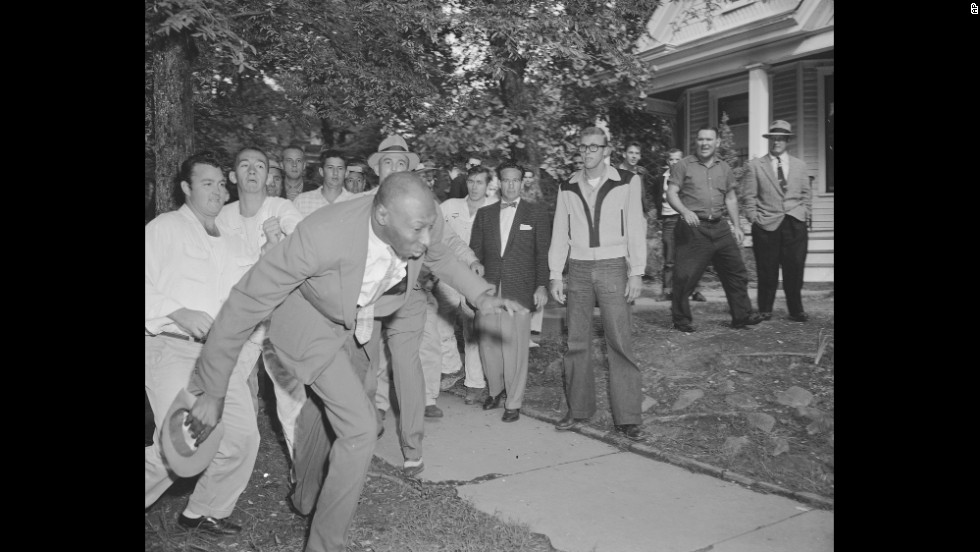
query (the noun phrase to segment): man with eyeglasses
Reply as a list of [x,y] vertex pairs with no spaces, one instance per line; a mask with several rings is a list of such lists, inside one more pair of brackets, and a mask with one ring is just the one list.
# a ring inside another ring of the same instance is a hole
[[[701,127],[697,133],[697,155],[687,156],[672,166],[668,182],[667,199],[671,207],[678,212],[683,222],[677,225],[675,231],[676,262],[673,273],[672,315],[674,328],[686,333],[694,332],[689,297],[696,287],[708,263],[714,266],[722,283],[730,309],[733,329],[743,329],[761,322],[763,318],[753,311],[747,291],[748,275],[739,248],[744,236],[739,224],[738,199],[736,193],[737,182],[729,165],[715,155],[720,142],[717,129],[713,127]],[[734,225],[730,226],[724,217],[726,211]]]
[[608,140],[603,129],[589,126],[580,133],[578,150],[583,162],[583,169],[575,172],[559,189],[549,254],[550,286],[552,296],[560,303],[565,304],[566,296],[562,274],[567,258],[568,264],[568,349],[563,360],[565,391],[569,409],[567,415],[556,426],[556,430],[569,430],[586,422],[596,411],[595,379],[591,356],[593,306],[598,302],[606,341],[609,364],[610,398],[613,420],[617,430],[631,440],[643,440],[641,409],[641,373],[633,352],[632,341],[631,304],[640,294],[646,262],[646,224],[641,201],[643,191],[640,177],[629,171],[614,168],[604,161],[609,152]]

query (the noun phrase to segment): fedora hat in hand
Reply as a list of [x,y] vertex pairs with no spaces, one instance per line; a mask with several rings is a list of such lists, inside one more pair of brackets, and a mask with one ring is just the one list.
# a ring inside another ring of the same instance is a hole
[[773,136],[795,136],[791,129],[791,124],[784,120],[776,120],[771,123],[768,133],[762,135],[767,138]]
[[367,163],[375,173],[379,173],[379,165],[380,157],[386,153],[403,153],[407,155],[409,162],[408,170],[414,170],[420,160],[419,154],[409,151],[406,141],[400,135],[391,135],[384,139],[379,146],[378,152],[371,154],[368,159]]
[[163,455],[169,468],[181,477],[191,477],[203,472],[215,455],[222,439],[224,431],[223,423],[219,421],[217,425],[205,441],[199,446],[195,446],[195,439],[191,437],[189,427],[183,424],[197,398],[185,388],[180,388],[162,423],[160,438],[161,439]]

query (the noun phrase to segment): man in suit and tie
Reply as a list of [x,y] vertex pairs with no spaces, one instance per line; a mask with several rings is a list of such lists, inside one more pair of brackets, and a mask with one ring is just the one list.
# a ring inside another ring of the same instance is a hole
[[[546,286],[549,280],[548,258],[551,230],[548,214],[542,206],[521,200],[524,169],[513,162],[506,162],[497,168],[501,184],[500,201],[477,210],[469,245],[485,268],[485,278],[498,289],[498,296],[514,300],[530,310],[543,309],[548,301]],[[512,316],[490,315],[478,316],[480,354],[489,385],[489,395],[482,406],[485,410],[499,407],[502,400],[506,399],[503,422],[512,422],[518,420],[527,378],[530,325],[531,314],[527,313]]]
[[812,211],[812,194],[806,164],[801,160],[788,154],[787,148],[790,137],[795,136],[788,121],[776,120],[770,126],[769,133],[763,135],[769,141],[769,153],[765,156],[751,160],[742,187],[745,215],[752,224],[753,250],[757,264],[758,284],[757,302],[760,314],[765,320],[771,319],[780,270],[782,268],[783,289],[786,297],[789,320],[805,323],[808,317],[803,308],[801,294],[808,243],[807,221]]
[[[381,327],[373,319],[389,316],[405,304],[408,294],[417,293],[415,285],[423,258],[436,274],[461,291],[481,312],[524,311],[517,303],[489,295],[489,286],[459,261],[440,243],[441,236],[432,233],[437,214],[432,194],[417,174],[394,173],[382,183],[376,197],[367,196],[319,209],[299,223],[293,233],[263,256],[234,288],[214,323],[191,380],[190,390],[199,396],[191,410],[191,434],[203,442],[221,417],[230,374],[239,351],[257,323],[272,314],[269,336],[282,363],[318,395],[336,437],[329,451],[329,469],[318,497],[306,551],[344,551],[348,532],[372,456],[377,432],[376,413],[356,368],[377,355]],[[402,279],[407,284],[400,293],[384,294]]]

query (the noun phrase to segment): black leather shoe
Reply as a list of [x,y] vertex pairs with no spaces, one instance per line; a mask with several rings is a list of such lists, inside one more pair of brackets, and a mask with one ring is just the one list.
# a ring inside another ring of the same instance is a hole
[[760,312],[759,315],[762,319],[763,321],[767,321],[771,320],[772,316],[772,312]]
[[518,420],[520,416],[520,409],[506,409],[505,407],[505,411],[502,417],[502,422],[512,422]]
[[444,416],[443,411],[436,405],[426,405],[424,412],[424,417],[433,418],[439,418]]
[[691,333],[695,331],[695,329],[692,325],[688,324],[684,324],[674,323],[673,327],[677,330],[687,333]]
[[797,314],[792,314],[788,316],[789,320],[802,323],[808,321],[808,315],[804,312]]
[[495,397],[489,396],[485,399],[482,409],[486,410],[498,408],[506,397],[506,391],[502,391]]
[[737,321],[733,321],[732,326],[733,329],[743,329],[748,326],[755,325],[760,323],[765,319],[757,313],[751,315],[745,319]]
[[695,293],[691,295],[690,299],[691,301],[702,302],[706,302],[706,298],[699,292],[695,292]]
[[588,420],[584,418],[583,419],[573,418],[570,412],[565,417],[556,424],[556,430],[562,431],[574,429],[586,421]]
[[193,519],[180,514],[177,521],[178,525],[186,529],[195,529],[218,535],[234,535],[240,533],[241,527],[224,519],[217,519],[207,516],[203,516],[199,518]]
[[633,441],[641,441],[644,436],[642,431],[637,424],[624,424],[616,426],[616,429],[626,437]]

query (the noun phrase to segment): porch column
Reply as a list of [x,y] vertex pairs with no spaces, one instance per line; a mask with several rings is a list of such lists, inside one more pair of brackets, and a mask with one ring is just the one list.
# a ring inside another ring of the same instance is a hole
[[757,63],[744,66],[749,72],[749,110],[748,137],[749,159],[760,157],[768,153],[768,141],[762,135],[768,131],[770,112],[770,84],[768,72],[769,64]]

